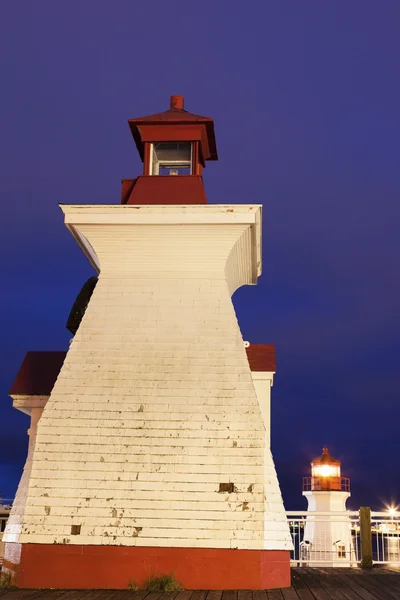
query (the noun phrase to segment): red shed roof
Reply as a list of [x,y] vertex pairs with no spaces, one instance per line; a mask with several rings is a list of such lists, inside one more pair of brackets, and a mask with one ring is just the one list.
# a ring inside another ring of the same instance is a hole
[[22,395],[31,396],[40,395],[49,396],[65,359],[66,352],[60,351],[31,351],[26,354],[24,359],[9,392],[10,396]]
[[[11,396],[23,395],[26,396],[49,396],[55,383],[66,356],[66,351],[31,351],[26,354],[19,370],[9,392]],[[271,344],[251,344],[246,350],[247,356],[251,371],[259,372],[263,371],[276,372],[276,365],[275,346]]]
[[256,372],[276,372],[276,354],[275,345],[271,344],[250,344],[246,349],[247,356],[251,371]]

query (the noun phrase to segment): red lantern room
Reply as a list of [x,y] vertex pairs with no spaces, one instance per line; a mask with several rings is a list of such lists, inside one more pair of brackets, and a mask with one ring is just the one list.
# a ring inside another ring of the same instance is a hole
[[350,492],[350,482],[349,478],[341,477],[341,462],[331,456],[328,452],[328,448],[324,446],[322,454],[311,462],[311,477],[303,477],[303,491],[343,491]]
[[129,120],[129,126],[143,164],[143,174],[134,179],[122,179],[121,204],[203,204],[207,203],[202,177],[202,172],[208,160],[218,160],[214,129],[214,123],[212,119],[187,112],[184,108],[183,96],[171,96],[169,111]]

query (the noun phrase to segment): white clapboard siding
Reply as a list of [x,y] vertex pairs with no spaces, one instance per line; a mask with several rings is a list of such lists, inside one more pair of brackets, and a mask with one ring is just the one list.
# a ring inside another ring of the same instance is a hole
[[[107,544],[150,546],[267,549],[290,549],[290,536],[260,408],[230,294],[242,284],[255,283],[260,270],[257,207],[183,207],[182,214],[173,207],[145,207],[106,207],[63,207],[69,227],[101,275],[39,423],[20,541],[24,543]],[[220,484],[234,484],[231,491],[220,490]],[[70,527],[80,525],[80,534],[74,535]]]

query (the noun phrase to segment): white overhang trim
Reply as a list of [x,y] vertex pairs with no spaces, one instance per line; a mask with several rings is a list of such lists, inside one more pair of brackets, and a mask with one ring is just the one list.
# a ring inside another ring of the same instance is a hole
[[273,380],[275,373],[275,371],[268,371],[264,372],[260,371],[251,371],[252,379],[254,380],[263,381],[267,381],[267,380],[271,381],[271,385],[273,385]]
[[67,228],[71,233],[95,270],[98,273],[100,273],[100,263],[96,254],[92,246],[85,236],[79,231],[78,227],[71,224],[67,224]]
[[70,225],[87,224],[158,224],[162,225],[169,224],[259,224],[261,217],[261,205],[210,205],[205,205],[111,205],[59,205],[65,216],[65,223]]
[[96,271],[100,272],[100,264],[92,246],[79,229],[83,225],[181,225],[189,224],[194,225],[249,225],[251,230],[253,283],[257,282],[257,278],[261,273],[261,219],[262,205],[138,205],[63,205],[59,205],[65,216],[65,224],[70,231]]
[[13,401],[13,408],[17,409],[26,414],[31,415],[31,408],[43,408],[46,404],[49,396],[45,395],[25,395],[9,394]]

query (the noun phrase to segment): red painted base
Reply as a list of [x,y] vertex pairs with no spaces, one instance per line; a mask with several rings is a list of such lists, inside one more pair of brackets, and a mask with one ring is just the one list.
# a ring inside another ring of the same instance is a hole
[[17,584],[20,588],[127,589],[130,581],[134,580],[141,586],[150,575],[168,574],[173,573],[185,589],[242,589],[255,590],[290,586],[290,551],[211,549],[102,546],[26,544],[22,548],[21,558],[17,578]]

